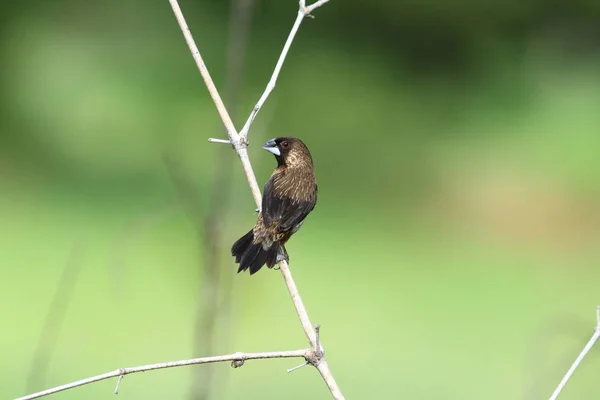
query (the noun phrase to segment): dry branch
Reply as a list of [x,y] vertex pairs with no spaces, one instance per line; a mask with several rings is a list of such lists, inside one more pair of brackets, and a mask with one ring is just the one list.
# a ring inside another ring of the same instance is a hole
[[[127,368],[120,368],[114,371],[73,382],[35,393],[15,399],[16,400],[27,400],[34,399],[77,387],[104,380],[117,377],[119,378],[117,383],[119,384],[125,375],[154,370],[161,369],[185,366],[220,362],[231,361],[234,368],[242,365],[244,361],[258,359],[307,357],[311,349],[302,349],[300,350],[273,352],[251,353],[244,353],[240,352],[226,355],[199,358],[159,363]],[[118,391],[118,386],[114,391]]]
[[569,369],[555,390],[551,395],[550,400],[556,400],[563,389],[573,374],[587,354],[591,349],[596,342],[600,337],[600,306],[597,306],[596,312],[596,316],[597,320],[593,335],[583,349]]
[[[179,6],[176,0],[170,0],[174,12],[200,72],[214,101],[223,122],[227,130],[229,141],[225,141],[218,139],[208,139],[212,142],[231,143],[239,157],[244,170],[257,207],[261,209],[261,197],[260,190],[249,159],[247,149],[247,136],[251,125],[256,115],[275,86],[280,71],[288,51],[302,21],[315,9],[326,3],[329,0],[321,0],[307,7],[304,0],[300,0],[298,15],[282,51],[272,76],[263,94],[254,108],[243,129],[239,134],[235,131],[229,115],[223,104],[216,88],[199,52]],[[317,339],[318,335],[311,322],[292,275],[287,262],[283,261],[279,266],[293,303],[306,335],[311,345],[312,351],[311,357],[308,361],[317,368],[335,399],[343,399],[344,397],[325,359],[323,350]]]
[[[63,385],[16,399],[21,400],[33,399],[102,380],[118,377],[116,392],[121,381],[125,375],[134,373],[166,368],[228,361],[232,361],[232,367],[242,366],[245,360],[254,359],[304,357],[307,363],[316,367],[329,389],[334,399],[342,400],[344,397],[325,359],[319,336],[319,327],[314,328],[303,303],[287,262],[283,261],[279,264],[281,272],[306,336],[310,343],[311,348],[292,351],[255,353],[236,353],[228,355],[208,357],[161,363],[122,369]],[[267,87],[251,114],[241,134],[236,131],[231,118],[218,92],[191,34],[177,0],[169,0],[176,18],[198,68],[205,82],[225,127],[229,140],[215,139],[208,139],[212,142],[231,144],[240,159],[256,204],[260,209],[261,203],[261,193],[248,156],[247,147],[247,135],[250,127],[256,115],[275,86],[280,71],[288,51],[302,21],[315,9],[326,3],[329,0],[320,0],[307,7],[304,0],[300,0],[298,15]]]

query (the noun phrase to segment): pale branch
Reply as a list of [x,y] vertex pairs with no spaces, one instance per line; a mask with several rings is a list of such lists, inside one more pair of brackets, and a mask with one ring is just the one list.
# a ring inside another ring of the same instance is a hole
[[211,77],[200,53],[191,34],[191,32],[186,22],[177,0],[169,0],[175,16],[180,27],[194,59],[207,87],[212,99],[216,106],[220,116],[230,137],[238,138],[238,135],[232,120]]
[[244,126],[240,132],[240,136],[247,139],[248,134],[250,127],[261,108],[276,85],[277,80],[284,62],[287,56],[288,52],[300,26],[305,17],[309,16],[311,11],[324,4],[330,0],[321,0],[308,7],[305,6],[305,1],[301,0],[299,10],[296,19],[285,43],[272,75],[264,92],[250,114]]
[[178,23],[198,68],[204,80],[212,99],[216,106],[220,116],[229,136],[230,142],[236,151],[242,163],[246,175],[248,179],[253,196],[256,202],[260,203],[261,196],[260,189],[255,179],[249,177],[254,177],[254,173],[248,157],[246,140],[240,137],[235,128],[232,120],[211,77],[192,36],[189,28],[186,22],[177,0],[169,0]]
[[230,145],[232,144],[230,140],[221,139],[213,138],[209,138],[208,141],[212,143],[230,144]]
[[[229,140],[240,159],[256,204],[259,209],[261,208],[261,197],[260,190],[249,159],[247,149],[248,142],[246,136],[254,118],[251,113],[242,135],[236,132],[209,73],[206,68],[176,0],[169,0],[172,6],[178,22],[204,80],[226,127]],[[311,322],[292,275],[287,262],[282,260],[279,264],[281,272],[304,330],[313,350],[312,354],[315,358],[307,361],[317,368],[335,400],[345,399],[333,376],[324,357],[324,353],[320,344],[317,340],[317,334]],[[298,16],[295,22],[271,79],[259,101],[252,112],[255,116],[273,88],[286,55],[303,18],[308,16],[311,11],[327,2],[327,0],[321,0],[307,7],[304,0],[300,0]]]
[[247,138],[250,127],[258,113],[267,99],[268,97],[275,87],[277,79],[282,67],[290,47],[302,21],[304,20],[305,15],[303,11],[298,11],[297,17],[279,58],[271,78],[268,83],[266,89],[257,102],[240,133],[241,137]]
[[119,387],[121,382],[124,377],[124,375],[119,375],[116,386],[114,392],[114,394],[118,394]]
[[594,329],[594,333],[565,375],[555,390],[551,395],[550,400],[556,400],[563,389],[573,374],[587,354],[598,340],[600,337],[600,306],[597,306],[596,311],[596,319],[597,317],[596,325]]
[[[15,400],[25,400],[37,398],[91,383],[111,378],[118,377],[116,392],[123,377],[128,374],[166,368],[228,361],[232,361],[232,367],[239,367],[243,365],[245,360],[256,359],[303,357],[307,363],[316,367],[329,389],[334,399],[342,400],[344,397],[331,372],[325,359],[319,336],[319,328],[315,329],[312,325],[293,278],[287,262],[283,261],[279,264],[282,274],[298,316],[312,348],[291,351],[256,353],[241,353],[168,362],[121,369],[63,385],[21,397]],[[196,45],[178,4],[177,0],[169,0],[176,18],[198,68],[207,86],[228,134],[229,140],[211,139],[212,142],[231,144],[240,159],[256,204],[260,210],[261,202],[261,193],[248,156],[246,137],[241,135],[237,132]],[[320,0],[309,6],[305,6],[305,1],[301,0],[299,14],[282,53],[268,87],[255,108],[254,117],[249,118],[250,122],[245,130],[245,136],[256,114],[272,90],[288,50],[303,18],[309,16],[311,11],[327,2],[329,0]]]
[[309,364],[308,363],[306,360],[305,362],[295,367],[288,369],[287,370],[288,373],[292,372],[301,368]]
[[[328,0],[321,0],[307,7],[304,0],[299,1],[299,8],[296,19],[285,43],[274,70],[265,90],[251,112],[245,124],[239,133],[240,137],[246,140],[246,144],[250,127],[254,121],[258,113],[271,93],[274,89],[285,59],[301,24],[305,17],[308,17],[313,10],[325,4]],[[227,141],[223,141],[219,139],[210,138],[209,142],[227,143]]]
[[251,353],[245,353],[241,352],[225,355],[206,357],[152,364],[145,365],[134,367],[122,368],[106,373],[73,382],[35,393],[15,399],[16,400],[25,400],[34,399],[77,387],[108,379],[118,377],[117,386],[114,393],[117,393],[119,385],[125,375],[161,369],[212,363],[231,361],[233,367],[241,366],[247,360],[282,358],[297,358],[301,357],[307,360],[310,358],[311,349],[302,349],[298,350],[273,352]]
[[292,275],[287,261],[284,260],[279,263],[279,267],[291,297],[293,303],[307,338],[313,348],[317,349],[317,334],[311,322],[299,292]]
[[305,2],[304,0],[300,0],[300,7],[303,8],[304,12],[306,16],[310,16],[310,13],[315,9],[322,6],[323,5],[329,1],[330,0],[320,0],[316,2],[309,6],[305,6]]

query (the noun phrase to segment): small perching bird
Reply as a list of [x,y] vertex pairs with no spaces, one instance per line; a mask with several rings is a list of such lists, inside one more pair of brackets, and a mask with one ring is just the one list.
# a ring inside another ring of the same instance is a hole
[[251,275],[260,270],[265,263],[270,268],[282,260],[290,261],[284,245],[294,233],[298,231],[307,215],[314,209],[317,199],[317,185],[314,173],[313,162],[310,152],[302,141],[293,137],[280,137],[267,141],[262,148],[275,155],[278,165],[265,185],[261,209],[255,227],[233,244],[231,252],[235,258],[235,262],[240,264],[238,272],[249,270]]

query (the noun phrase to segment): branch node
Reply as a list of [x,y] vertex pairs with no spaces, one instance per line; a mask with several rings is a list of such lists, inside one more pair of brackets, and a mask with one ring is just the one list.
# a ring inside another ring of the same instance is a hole
[[121,382],[124,377],[124,369],[120,368],[119,370],[120,374],[118,378],[114,392],[115,395],[119,395],[118,394],[119,387]]
[[312,342],[312,347],[305,357],[306,361],[310,364],[316,367],[319,365],[324,358],[324,351],[320,343],[320,327],[321,327],[318,323],[315,327],[315,340],[313,344]]
[[238,359],[232,360],[231,365],[232,368],[238,368],[243,366],[245,361],[246,357],[244,353],[238,353],[239,357]]
[[304,14],[305,16],[310,18],[314,18],[315,17],[311,15],[311,12],[315,9],[320,7],[329,1],[330,0],[319,0],[309,6],[306,6],[304,1],[300,2],[300,9]]
[[321,359],[324,357],[324,351],[321,345],[320,340],[320,330],[321,326],[322,325],[318,324],[315,327],[315,348],[314,350],[318,358]]

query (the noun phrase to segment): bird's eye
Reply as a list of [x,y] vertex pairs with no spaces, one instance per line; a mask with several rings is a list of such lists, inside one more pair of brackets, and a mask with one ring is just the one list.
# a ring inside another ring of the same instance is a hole
[[287,141],[283,141],[281,144],[282,147],[284,148],[288,148],[289,146],[289,142]]

